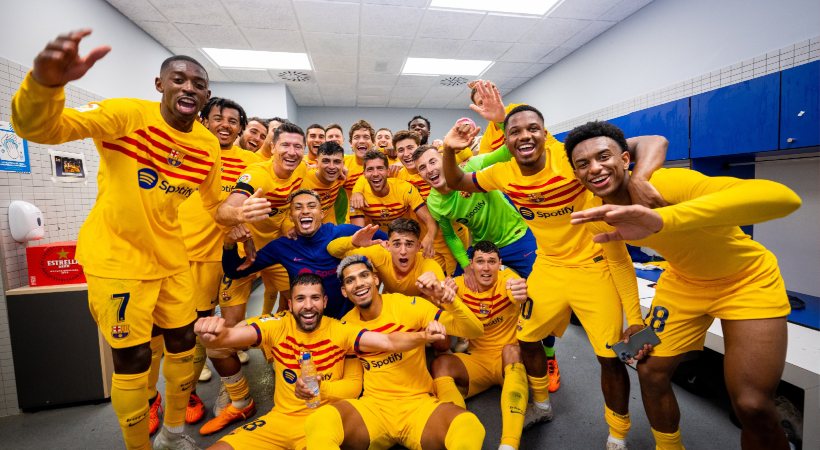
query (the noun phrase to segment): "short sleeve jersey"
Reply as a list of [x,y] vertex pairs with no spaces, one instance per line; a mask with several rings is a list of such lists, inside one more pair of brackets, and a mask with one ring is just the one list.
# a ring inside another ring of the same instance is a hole
[[537,253],[546,259],[549,264],[567,266],[584,266],[593,264],[601,258],[602,248],[592,241],[592,237],[585,227],[574,226],[570,224],[570,216],[572,212],[582,210],[591,195],[576,178],[565,153],[562,144],[549,134],[546,144],[546,167],[536,174],[528,176],[522,174],[516,161],[498,163],[473,174],[474,183],[483,191],[499,190],[506,194],[532,231],[538,244]]
[[380,245],[375,245],[368,247],[358,248],[349,253],[364,255],[370,260],[377,272],[380,280],[384,285],[384,292],[391,293],[401,293],[405,295],[422,295],[416,286],[416,281],[420,275],[426,272],[433,272],[439,280],[444,280],[445,278],[442,268],[435,260],[431,259],[425,258],[420,252],[416,254],[414,265],[407,275],[401,278],[396,275],[391,253]]
[[516,330],[519,309],[506,287],[507,281],[514,278],[521,278],[509,269],[504,269],[499,273],[497,282],[491,289],[480,293],[473,291],[466,287],[463,276],[456,277],[454,281],[458,287],[458,294],[462,301],[476,316],[482,323],[484,327],[484,333],[482,337],[470,340],[470,346],[471,352],[487,352],[499,354],[504,345],[517,343]]
[[257,189],[262,189],[265,197],[271,204],[272,211],[269,219],[256,222],[251,222],[247,224],[251,231],[256,248],[260,248],[269,242],[281,236],[283,223],[289,216],[289,197],[291,193],[299,189],[306,175],[306,167],[304,163],[300,164],[287,179],[279,179],[273,170],[273,160],[253,164],[247,167],[239,178],[233,191],[248,196],[252,196]]
[[[433,390],[433,381],[427,369],[424,346],[420,346],[412,350],[404,352],[393,352],[359,353],[364,369],[364,391],[363,396],[387,403],[395,403],[408,399],[430,396]],[[387,334],[400,331],[405,332],[418,331],[424,329],[430,321],[438,319],[442,312],[425,299],[399,294],[382,294],[382,311],[378,318],[367,321],[361,319],[358,309],[353,309],[344,317],[344,321],[355,327]]]
[[15,131],[23,138],[46,144],[57,144],[92,137],[100,155],[100,163],[97,178],[98,188],[96,201],[79,232],[77,258],[86,273],[105,278],[147,280],[164,278],[188,270],[189,265],[178,217],[178,207],[198,189],[206,209],[214,214],[219,204],[220,182],[219,144],[216,137],[196,120],[188,133],[176,130],[164,121],[159,102],[122,98],[108,99],[75,109],[65,107],[65,93],[63,87],[51,88],[40,85],[28,74],[12,101],[12,121]]
[[[273,358],[274,392],[273,402],[276,410],[285,414],[300,415],[309,415],[313,410],[306,407],[305,401],[296,397],[294,385],[301,372],[299,361],[302,353],[306,351],[311,353],[311,357],[323,381],[334,381],[343,377],[345,356],[353,353],[362,328],[347,324],[329,317],[323,317],[318,328],[308,334],[299,328],[293,315],[288,310],[272,316],[250,319],[248,324],[257,330],[258,339],[256,345]],[[326,399],[321,399],[321,405],[329,403]]]
[[344,185],[344,180],[338,179],[329,185],[322,182],[319,178],[317,173],[318,169],[314,168],[309,168],[306,173],[305,179],[300,187],[304,189],[310,189],[317,193],[321,199],[321,208],[324,214],[323,222],[335,224],[336,220],[334,206],[339,194],[339,189]]
[[[221,261],[223,232],[216,224],[213,217],[205,210],[199,193],[195,192],[180,206],[179,216],[186,248],[190,261],[215,262]],[[224,201],[235,187],[236,180],[248,165],[261,161],[261,157],[254,153],[233,145],[232,149],[220,151],[220,158],[222,165],[220,201]]]
[[379,225],[382,230],[387,232],[387,224],[400,217],[415,218],[413,213],[420,207],[424,205],[424,201],[416,188],[408,182],[392,178],[386,178],[386,182],[389,188],[388,194],[383,197],[376,196],[367,182],[362,193],[368,205],[361,209],[356,209],[350,214],[350,218],[367,217],[375,224]]

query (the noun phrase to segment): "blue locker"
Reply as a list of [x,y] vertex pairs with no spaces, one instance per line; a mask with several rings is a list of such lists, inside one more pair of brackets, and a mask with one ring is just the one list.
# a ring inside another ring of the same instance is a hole
[[669,147],[666,160],[679,160],[689,158],[689,120],[690,110],[689,97],[637,111],[608,121],[621,128],[627,138],[643,135],[661,135],[667,138],[669,142]]
[[780,93],[780,73],[778,72],[711,91],[691,97],[691,149],[690,154],[691,158],[760,152],[778,149]]
[[782,71],[781,74],[782,78],[780,124],[780,149],[787,149],[807,147],[820,145],[820,60]]

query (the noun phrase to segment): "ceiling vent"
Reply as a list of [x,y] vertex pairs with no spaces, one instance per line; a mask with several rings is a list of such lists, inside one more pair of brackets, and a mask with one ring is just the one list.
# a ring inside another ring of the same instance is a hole
[[453,87],[465,85],[469,81],[468,78],[463,77],[459,76],[451,76],[440,79],[440,83],[442,86]]
[[311,78],[309,74],[301,71],[288,70],[277,73],[278,78],[285,81],[294,82],[305,82],[310,81]]

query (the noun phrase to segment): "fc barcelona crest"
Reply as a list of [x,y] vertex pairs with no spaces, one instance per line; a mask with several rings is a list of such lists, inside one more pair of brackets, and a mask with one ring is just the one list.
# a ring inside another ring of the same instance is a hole
[[388,218],[390,215],[390,211],[387,209],[382,209],[380,213],[381,218]]
[[479,313],[483,315],[487,315],[490,313],[490,309],[489,304],[485,303],[480,303],[479,308]]
[[541,203],[545,201],[545,196],[541,193],[530,193],[528,196],[529,200],[533,202],[534,203]]
[[129,332],[129,325],[123,324],[113,325],[111,333],[113,338],[118,339],[122,339],[128,336]]
[[168,155],[167,160],[168,164],[174,167],[179,167],[182,163],[185,155],[179,152],[178,150],[172,149]]

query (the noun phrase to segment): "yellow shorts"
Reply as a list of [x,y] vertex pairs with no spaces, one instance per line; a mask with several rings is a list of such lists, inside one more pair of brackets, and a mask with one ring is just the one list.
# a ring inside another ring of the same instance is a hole
[[305,422],[309,415],[290,415],[278,412],[275,408],[270,412],[235,429],[229,434],[218,440],[228,444],[236,450],[245,449],[256,449],[260,448],[273,449],[302,450],[306,448]]
[[571,311],[575,312],[581,322],[596,355],[615,358],[614,352],[607,347],[619,342],[622,331],[623,315],[621,301],[605,261],[601,261],[595,265],[582,267],[565,267],[546,264],[539,255],[534,264],[532,272],[527,281],[530,298],[522,304],[519,320],[517,336],[521,342],[536,342],[550,335],[561,336],[568,325]]
[[388,404],[366,397],[347,401],[359,412],[367,428],[370,438],[370,449],[388,449],[397,444],[412,450],[421,448],[421,439],[424,428],[434,411],[441,403],[436,397],[430,396],[407,400],[392,402]]
[[135,280],[102,278],[87,274],[89,309],[101,332],[112,348],[126,348],[150,342],[153,325],[169,329],[183,327],[196,320],[196,313],[193,301],[193,283],[190,271],[185,271],[159,280]]
[[219,293],[223,277],[221,262],[213,262],[191,261],[189,262],[194,285],[194,302],[197,311],[208,311],[212,310],[217,306]]
[[[258,275],[254,274],[244,278],[233,280],[226,277],[223,277],[220,289],[219,301],[220,307],[227,307],[247,304],[251,291],[252,284]],[[265,286],[265,295],[276,297],[276,293],[280,291],[286,291],[290,289],[288,273],[281,264],[276,264],[259,272]]]
[[454,354],[464,365],[467,371],[469,379],[469,384],[467,396],[468,398],[483,392],[493,386],[499,385],[503,385],[503,364],[501,358],[501,350],[492,354],[487,352],[475,353],[456,353]]
[[673,356],[703,348],[706,333],[715,318],[730,320],[748,320],[783,317],[789,314],[790,308],[784,283],[774,255],[768,253],[753,269],[734,277],[707,282],[688,280],[675,274],[672,270],[666,270],[657,283],[654,299],[644,323],[654,329],[662,343],[653,348],[653,356]]

